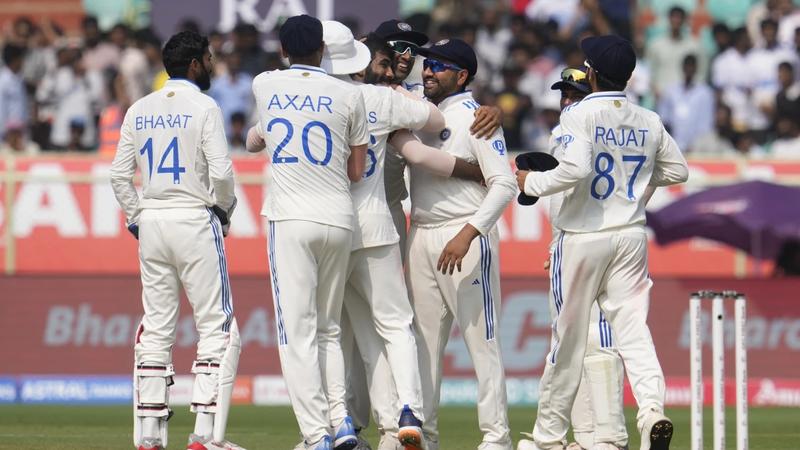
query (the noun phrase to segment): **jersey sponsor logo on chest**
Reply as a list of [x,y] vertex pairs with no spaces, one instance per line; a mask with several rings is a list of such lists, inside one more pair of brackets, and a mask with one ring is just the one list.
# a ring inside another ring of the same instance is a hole
[[594,142],[603,144],[608,146],[627,147],[633,146],[642,147],[645,145],[648,129],[637,129],[621,128],[617,129],[611,128],[606,128],[602,126],[595,126]]
[[278,109],[279,110],[293,110],[300,111],[323,112],[332,113],[331,106],[333,102],[332,98],[325,96],[298,95],[280,94],[274,94],[271,98],[267,107],[268,110]]

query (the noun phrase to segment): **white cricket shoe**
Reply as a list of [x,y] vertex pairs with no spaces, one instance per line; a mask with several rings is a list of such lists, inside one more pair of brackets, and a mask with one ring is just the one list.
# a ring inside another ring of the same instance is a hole
[[589,450],[622,450],[621,448],[613,444],[609,443],[597,443],[592,446]]
[[564,445],[557,445],[545,448],[540,447],[534,442],[532,433],[520,433],[524,436],[528,437],[530,439],[522,439],[518,442],[516,450],[564,450]]
[[144,437],[141,441],[139,447],[138,445],[137,450],[163,450],[164,448],[162,442],[160,438],[148,437]]
[[656,410],[651,410],[644,420],[640,429],[641,437],[641,443],[640,450],[668,450],[673,433],[673,422],[662,413]]
[[211,438],[197,435],[195,434],[190,434],[187,450],[247,450],[242,447],[229,441],[217,442],[213,442]]
[[582,447],[576,442],[573,442],[568,444],[565,450],[587,450]]

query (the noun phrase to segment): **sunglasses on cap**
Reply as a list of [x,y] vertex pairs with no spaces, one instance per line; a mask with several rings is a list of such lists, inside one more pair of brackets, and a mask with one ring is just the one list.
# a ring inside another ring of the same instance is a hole
[[586,80],[586,73],[580,70],[571,68],[565,68],[561,73],[561,77],[562,81],[569,82],[581,82]]
[[448,64],[435,59],[427,58],[423,61],[423,69],[428,69],[432,71],[430,72],[437,73],[442,72],[446,70],[450,70],[457,71],[466,70],[456,65]]
[[387,41],[388,46],[396,53],[400,55],[410,52],[411,56],[416,56],[417,54],[418,45],[414,43],[406,41],[398,40],[394,40],[392,41]]

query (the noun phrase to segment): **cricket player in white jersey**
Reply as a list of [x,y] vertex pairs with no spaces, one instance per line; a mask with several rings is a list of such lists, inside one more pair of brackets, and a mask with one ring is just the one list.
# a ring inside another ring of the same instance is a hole
[[[383,172],[388,137],[394,130],[409,129],[437,133],[445,127],[444,117],[436,106],[402,90],[356,82],[350,78],[366,68],[364,78],[369,81],[380,81],[371,68],[372,57],[370,47],[354,39],[349,29],[338,21],[324,21],[323,26],[326,48],[321,66],[328,72],[357,85],[362,91],[365,101],[370,138],[367,167],[362,181],[351,187],[357,217],[343,305],[367,368],[368,381],[380,354],[386,353],[399,402],[382,402],[387,396],[376,389],[387,390],[386,382],[370,383],[377,398],[373,403],[378,411],[382,431],[394,437],[409,450],[422,449],[422,402],[416,346],[412,326],[413,314],[403,278],[398,236],[385,198]],[[424,146],[406,133],[393,141],[407,161],[425,168],[438,176],[470,176],[479,180],[481,174],[479,168],[438,150]],[[379,37],[372,35],[366,39],[374,47],[379,46],[378,63],[390,63],[391,51]]]
[[472,47],[458,39],[438,41],[433,47],[418,50],[424,55],[424,94],[445,114],[446,128],[437,134],[418,133],[424,143],[461,158],[478,163],[486,181],[486,186],[461,180],[436,176],[411,167],[411,221],[406,268],[407,281],[417,325],[425,420],[424,431],[429,450],[439,449],[437,420],[444,351],[454,320],[456,320],[475,365],[478,384],[478,408],[479,426],[484,435],[479,450],[511,450],[512,443],[509,433],[505,379],[499,337],[496,332],[495,319],[500,316],[499,237],[496,223],[516,191],[501,129],[488,140],[479,139],[470,134],[469,128],[478,105],[466,87],[477,72],[477,60]]
[[[235,202],[233,173],[220,109],[212,99],[200,92],[209,88],[212,65],[207,39],[193,32],[182,32],[172,37],[163,48],[164,66],[170,77],[163,88],[139,100],[129,108],[123,122],[117,152],[111,168],[111,184],[126,217],[128,228],[139,240],[139,248],[144,316],[135,337],[134,402],[134,444],[141,450],[164,449],[167,445],[167,421],[171,415],[168,392],[174,374],[171,351],[174,344],[179,305],[179,288],[183,286],[193,310],[199,338],[197,356],[192,368],[195,375],[191,410],[197,414],[195,427],[187,448],[192,450],[241,449],[224,439],[228,413],[240,351],[240,338],[233,308],[223,240]],[[142,172],[142,199],[138,195],[132,183],[137,165]]]
[[[553,325],[554,339],[541,382],[538,412],[531,440],[521,440],[517,450],[563,449],[569,423],[567,419],[581,380],[592,303],[598,302],[612,329],[639,407],[637,419],[642,438],[641,449],[665,450],[669,448],[674,425],[663,413],[664,397],[664,378],[646,321],[651,283],[647,269],[647,239],[644,226],[647,188],[684,182],[688,177],[687,165],[677,146],[655,113],[629,103],[622,91],[635,66],[636,56],[630,43],[617,36],[585,38],[580,44],[587,58],[587,77],[593,93],[580,102],[565,109],[561,116],[561,143],[564,155],[558,167],[546,172],[517,172],[518,183],[528,196],[545,196],[568,190],[554,224],[562,231],[554,255],[553,267],[554,291],[562,306]],[[615,442],[597,442],[602,437],[595,435],[595,448],[620,448]]]
[[[429,41],[428,36],[421,32],[413,30],[410,24],[392,19],[383,22],[376,28],[375,34],[385,40],[394,53],[393,79],[387,81],[394,85],[399,85],[422,98],[424,96],[422,83],[409,81],[409,76],[414,67],[419,49]],[[401,202],[408,197],[405,176],[406,162],[399,152],[387,152],[385,168],[385,181],[386,195],[395,225],[400,237],[400,249],[406,249],[407,229],[408,225],[406,215]],[[470,127],[470,132],[479,138],[489,139],[501,125],[501,110],[493,106],[480,105],[474,112],[474,120]],[[405,252],[401,255],[405,258]]]
[[364,171],[369,137],[363,96],[357,87],[329,76],[320,66],[324,48],[321,21],[306,15],[290,17],[280,29],[282,52],[292,65],[288,70],[261,73],[252,83],[259,116],[259,131],[266,144],[267,154],[271,161],[271,175],[262,214],[269,219],[269,259],[282,369],[306,448],[318,450],[349,450],[356,446],[355,431],[345,405],[345,371],[340,341],[340,321],[343,294],[355,220],[349,183],[361,181]]
[[[598,303],[594,303],[591,308],[586,353],[581,381],[571,412],[571,422],[576,442],[570,444],[566,450],[578,450],[591,449],[594,445],[596,435],[598,443],[613,442],[621,449],[627,445],[627,434],[623,406],[623,385],[624,377],[622,361],[615,346],[615,340],[609,324],[600,310]],[[584,71],[574,68],[567,68],[562,71],[560,80],[551,86],[551,89],[560,91],[560,105],[562,110],[568,106],[581,100],[592,91]],[[564,148],[561,144],[561,128],[557,125],[552,131],[547,151],[559,161],[564,158]],[[558,215],[563,196],[570,190],[549,196],[549,206],[551,221]],[[551,317],[554,321],[561,306],[554,287],[558,284],[551,276],[550,303]],[[550,255],[547,265],[551,265],[561,233],[558,228],[553,227]]]

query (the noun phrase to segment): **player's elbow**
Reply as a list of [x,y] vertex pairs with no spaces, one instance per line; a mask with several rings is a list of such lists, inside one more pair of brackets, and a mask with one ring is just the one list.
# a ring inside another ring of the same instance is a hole
[[356,146],[351,146],[351,153],[348,159],[347,169],[348,177],[351,182],[358,182],[362,179],[366,166],[366,158],[367,144]]
[[515,178],[510,175],[500,175],[492,177],[487,181],[487,185],[491,190],[495,190],[505,203],[510,202],[517,193],[517,186]]

